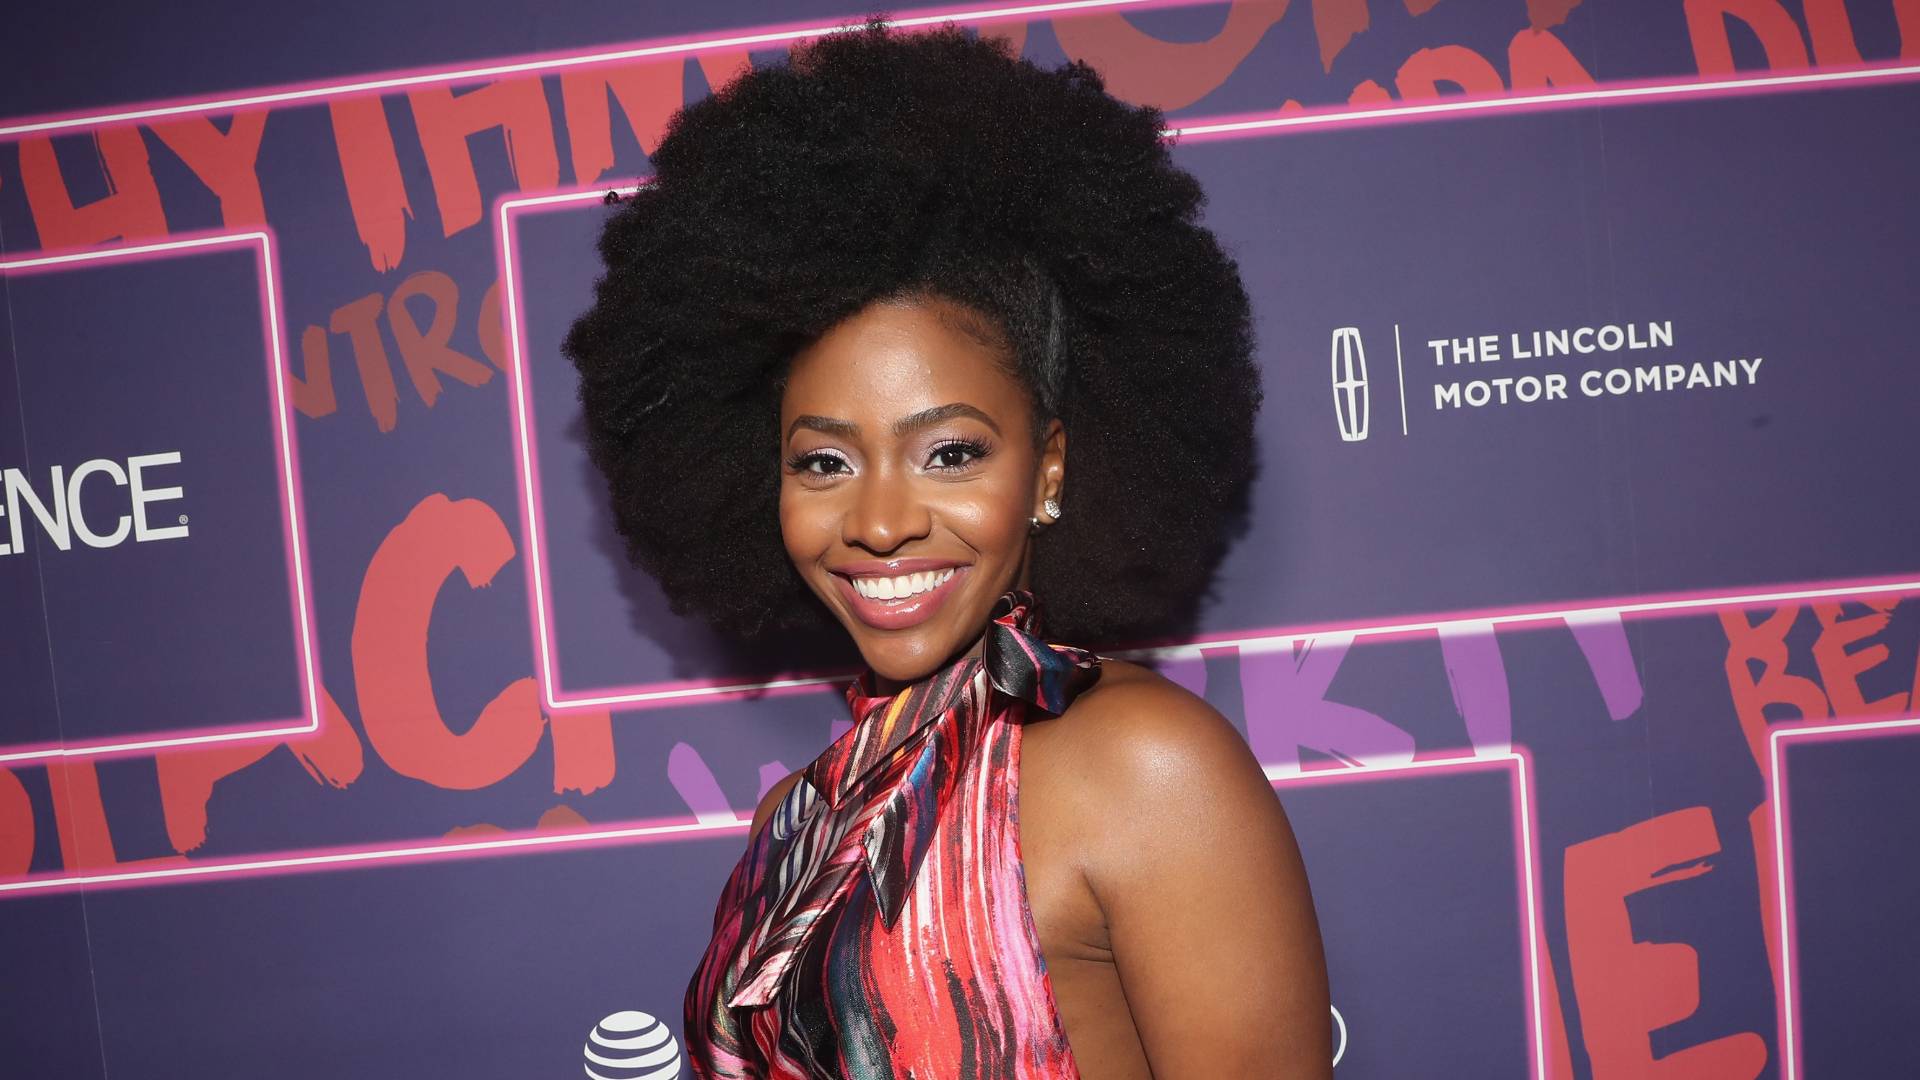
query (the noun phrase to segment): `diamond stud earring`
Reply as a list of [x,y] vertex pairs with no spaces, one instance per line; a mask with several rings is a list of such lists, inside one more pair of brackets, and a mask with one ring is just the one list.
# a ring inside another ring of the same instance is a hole
[[1050,519],[1057,520],[1062,516],[1062,509],[1060,504],[1055,498],[1047,498],[1043,504],[1043,510]]

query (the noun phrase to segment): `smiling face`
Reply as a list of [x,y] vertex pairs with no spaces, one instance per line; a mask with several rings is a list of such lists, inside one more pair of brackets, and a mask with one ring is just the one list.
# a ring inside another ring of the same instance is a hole
[[901,684],[921,678],[978,644],[995,600],[1010,587],[1025,587],[1033,517],[1045,523],[1044,500],[1059,497],[1064,476],[1065,435],[1056,419],[1048,421],[1037,435],[1028,391],[1007,369],[990,324],[972,311],[943,300],[877,302],[839,324],[794,359],[782,398],[781,530],[787,553],[805,581],[847,629],[868,664],[880,678]]

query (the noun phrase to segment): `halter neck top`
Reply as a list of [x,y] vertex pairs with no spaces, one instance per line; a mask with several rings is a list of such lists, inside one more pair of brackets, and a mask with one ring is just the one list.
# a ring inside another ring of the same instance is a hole
[[694,1076],[719,1080],[901,1080],[1077,1078],[1026,899],[1017,819],[1021,726],[1032,710],[1056,715],[1099,676],[1099,658],[1083,650],[1043,641],[1032,595],[1014,590],[999,599],[981,649],[889,697],[875,694],[870,671],[846,690],[855,725],[809,765],[737,863],[719,899],[712,938],[686,995],[684,1036]]

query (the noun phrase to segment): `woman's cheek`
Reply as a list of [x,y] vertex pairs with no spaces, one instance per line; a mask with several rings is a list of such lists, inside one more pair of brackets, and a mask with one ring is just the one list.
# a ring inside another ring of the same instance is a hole
[[796,492],[790,480],[782,486],[779,504],[779,518],[783,541],[791,561],[803,566],[818,559],[830,543],[829,514],[823,500],[806,498],[806,492]]
[[998,553],[997,549],[1008,547],[1024,534],[1027,519],[1020,513],[1023,503],[1017,491],[982,488],[952,502],[946,508],[947,519],[961,538],[977,551]]

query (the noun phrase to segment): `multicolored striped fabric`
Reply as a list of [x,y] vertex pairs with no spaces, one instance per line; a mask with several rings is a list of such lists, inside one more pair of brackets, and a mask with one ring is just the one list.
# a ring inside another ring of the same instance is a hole
[[980,651],[887,698],[873,693],[870,672],[847,689],[855,726],[810,764],[736,865],[719,901],[711,941],[687,993],[684,1035],[694,1076],[731,1080],[1010,1078],[1072,1078],[1078,1075],[1059,1021],[1026,898],[1016,821],[1022,724],[1031,710],[1057,714],[1100,674],[1094,654],[1041,640],[1032,595],[1018,590],[1000,598]]

